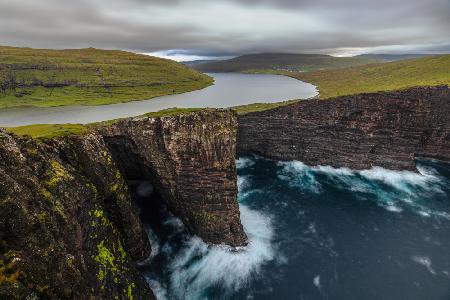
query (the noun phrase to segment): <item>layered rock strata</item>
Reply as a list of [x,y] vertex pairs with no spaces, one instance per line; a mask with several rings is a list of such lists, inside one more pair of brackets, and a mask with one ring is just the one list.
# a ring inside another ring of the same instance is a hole
[[65,136],[44,140],[14,136],[0,129],[0,298],[15,299],[57,298],[66,299],[153,299],[154,296],[136,267],[136,262],[147,258],[151,251],[147,237],[127,184],[128,179],[149,180],[172,212],[183,221],[189,230],[209,243],[237,246],[246,244],[246,237],[240,223],[237,196],[235,160],[236,116],[230,111],[217,111],[210,110],[175,116],[126,119],[109,126],[92,128],[85,134],[77,136]]
[[346,96],[325,100],[305,100],[290,105],[261,112],[249,113],[238,118],[239,123],[237,145],[239,155],[256,154],[278,160],[298,160],[310,165],[328,165],[336,167],[347,167],[357,169],[365,169],[377,166],[391,169],[408,170],[415,170],[415,159],[419,157],[434,158],[450,162],[450,89],[446,86],[415,88],[394,92],[384,92]]

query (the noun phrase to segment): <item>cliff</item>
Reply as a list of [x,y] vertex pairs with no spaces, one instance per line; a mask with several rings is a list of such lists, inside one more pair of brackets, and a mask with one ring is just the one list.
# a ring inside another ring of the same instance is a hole
[[129,180],[138,179],[150,180],[166,204],[186,225],[191,231],[210,243],[226,243],[237,246],[245,244],[246,238],[239,220],[239,212],[236,200],[235,143],[237,122],[235,115],[229,111],[203,111],[185,115],[162,117],[145,117],[123,120],[111,126],[92,128],[80,135],[69,135],[43,140],[14,136],[0,129],[0,298],[15,299],[57,298],[150,299],[155,298],[134,264],[148,257],[151,249],[137,209],[127,184]]
[[208,243],[241,246],[246,243],[246,237],[240,222],[237,200],[237,178],[235,165],[237,120],[236,115],[228,111],[219,111],[203,110],[196,113],[154,118],[149,116],[125,120],[111,126],[107,126],[100,129],[106,143],[126,178],[130,180],[142,179],[149,180],[172,212],[181,219],[188,229]]
[[435,158],[450,162],[450,89],[446,86],[439,87],[415,88],[394,92],[371,93],[340,97],[326,100],[305,100],[289,105],[261,112],[249,113],[238,117],[239,125],[237,139],[238,155],[255,154],[278,160],[299,160],[310,165],[330,165],[336,167],[347,167],[357,169],[365,169],[376,166],[392,169],[415,170],[415,157]]

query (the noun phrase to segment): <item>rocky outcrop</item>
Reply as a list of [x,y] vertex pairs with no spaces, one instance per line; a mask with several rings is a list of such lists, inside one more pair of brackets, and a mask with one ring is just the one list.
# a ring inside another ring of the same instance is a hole
[[237,184],[235,160],[236,152],[236,135],[237,123],[236,116],[230,111],[205,110],[200,112],[175,116],[159,117],[146,116],[122,121],[114,125],[102,128],[100,131],[124,174],[129,179],[145,179],[150,180],[172,212],[179,217],[190,231],[208,243],[241,246],[246,244],[246,237],[241,224],[237,202]]
[[415,157],[427,157],[450,161],[450,89],[444,85],[439,87],[415,88],[394,92],[373,93],[339,97],[327,100],[305,100],[286,106],[261,112],[250,113],[239,117],[237,145],[239,156],[252,153],[279,160],[298,160],[311,165],[330,165],[336,167],[348,167],[356,169],[364,169],[377,166],[393,169],[415,170]]
[[207,110],[183,115],[160,117],[144,117],[123,120],[109,126],[92,128],[80,136],[63,136],[46,140],[37,140],[25,137],[21,138],[0,130],[0,298],[15,299],[57,298],[66,299],[154,299],[153,294],[136,268],[136,262],[147,258],[152,251],[127,184],[128,180],[139,179],[149,180],[170,210],[184,222],[190,231],[210,243],[221,243],[237,246],[246,244],[246,237],[240,223],[237,196],[235,160],[235,147],[237,123],[235,114],[230,111]]
[[16,138],[0,130],[0,299],[35,299],[39,298],[64,299],[117,298],[124,299],[153,299],[153,294],[135,267],[135,261],[145,259],[150,253],[150,247],[136,209],[130,197],[126,183],[111,156],[101,136],[95,133],[90,133],[83,136],[69,136],[41,142],[28,138]]

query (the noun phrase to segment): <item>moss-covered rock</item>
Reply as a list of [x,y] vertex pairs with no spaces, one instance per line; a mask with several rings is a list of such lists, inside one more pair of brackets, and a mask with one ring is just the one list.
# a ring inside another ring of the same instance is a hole
[[82,136],[65,136],[43,141],[15,137],[0,130],[0,299],[72,298],[77,299],[101,298],[108,299],[150,299],[154,296],[135,266],[135,261],[145,259],[150,253],[150,247],[136,209],[131,199],[126,185],[117,167],[111,158],[101,136],[94,133],[88,133]]

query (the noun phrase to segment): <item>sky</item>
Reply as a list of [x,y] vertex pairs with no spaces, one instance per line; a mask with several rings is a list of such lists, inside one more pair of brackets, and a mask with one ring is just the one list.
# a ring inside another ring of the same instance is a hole
[[177,60],[223,58],[249,53],[274,52],[307,53],[319,53],[344,56],[368,53],[450,53],[450,0],[256,0],[80,0],[0,0],[0,45],[23,46],[42,48],[75,48],[90,47],[127,50],[139,53],[148,53]]

